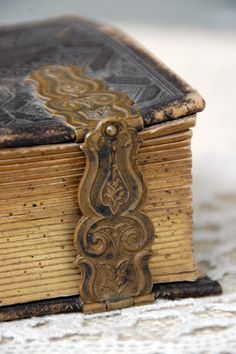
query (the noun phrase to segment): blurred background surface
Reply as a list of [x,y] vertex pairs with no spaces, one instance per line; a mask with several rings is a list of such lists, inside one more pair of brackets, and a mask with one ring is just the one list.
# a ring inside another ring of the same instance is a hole
[[[236,101],[236,0],[167,0],[163,1],[157,0],[121,0],[117,1],[105,0],[20,0],[0,0],[0,26],[43,19],[68,14],[77,14],[108,23],[125,31],[136,39],[175,71],[202,94],[207,104],[206,109],[200,114],[194,132],[193,149],[194,202],[195,224],[194,238],[196,255],[201,269],[207,271],[210,276],[221,281],[224,288],[224,295],[218,298],[180,301],[176,307],[171,302],[159,302],[148,310],[131,309],[116,313],[114,318],[107,315],[97,315],[90,321],[76,315],[48,318],[44,327],[44,322],[30,320],[21,322],[30,335],[45,353],[50,352],[50,336],[53,330],[60,332],[62,349],[73,354],[73,343],[82,343],[83,353],[93,348],[91,341],[96,339],[103,347],[97,347],[97,352],[116,353],[124,352],[143,353],[147,347],[148,353],[201,353],[220,353],[224,350],[230,353],[235,353],[236,347],[235,337],[236,329],[236,167],[236,111],[234,105]],[[21,340],[16,328],[9,324],[4,333],[14,337],[13,333],[16,329],[16,339],[5,348],[10,350],[18,342],[26,345]],[[38,332],[45,339],[41,344],[33,328],[38,324],[43,323]],[[72,330],[69,321],[78,331],[70,337]],[[111,333],[108,337],[107,324]],[[117,318],[117,326],[113,321]],[[124,334],[123,326],[127,328]]]

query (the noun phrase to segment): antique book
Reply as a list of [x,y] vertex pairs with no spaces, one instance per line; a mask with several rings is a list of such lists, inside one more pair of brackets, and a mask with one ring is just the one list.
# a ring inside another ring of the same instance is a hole
[[196,114],[204,109],[204,101],[200,94],[159,61],[119,31],[76,17],[66,17],[44,22],[0,29],[0,270],[0,319],[5,320],[43,314],[84,310],[86,313],[109,310],[152,302],[154,297],[179,298],[189,296],[201,296],[221,293],[220,285],[199,273],[194,259],[192,240],[192,160],[191,147],[192,129],[196,122]]

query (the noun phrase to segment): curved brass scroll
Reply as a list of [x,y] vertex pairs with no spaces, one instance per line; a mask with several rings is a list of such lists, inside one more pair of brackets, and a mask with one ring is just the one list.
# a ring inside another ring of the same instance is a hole
[[35,83],[37,87],[37,93],[45,102],[45,107],[55,116],[63,118],[65,122],[74,128],[76,133],[76,140],[80,142],[83,141],[85,134],[96,127],[99,121],[109,118],[125,118],[129,124],[139,130],[143,128],[143,120],[139,112],[132,105],[133,103],[125,93],[115,91],[110,89],[105,81],[97,78],[91,77],[85,74],[85,69],[80,67],[59,65],[49,65],[43,67],[27,76],[26,80]]
[[79,221],[75,231],[74,238],[75,246],[78,253],[76,261],[82,272],[82,283],[80,289],[81,298],[85,304],[101,302],[110,303],[150,293],[152,289],[152,280],[148,265],[148,261],[151,255],[151,248],[154,238],[154,228],[148,217],[141,211],[145,203],[146,190],[142,176],[138,169],[137,162],[137,153],[140,142],[136,129],[129,127],[123,119],[109,119],[99,124],[96,129],[87,135],[82,148],[86,155],[87,159],[86,169],[79,186],[78,199],[83,216]]

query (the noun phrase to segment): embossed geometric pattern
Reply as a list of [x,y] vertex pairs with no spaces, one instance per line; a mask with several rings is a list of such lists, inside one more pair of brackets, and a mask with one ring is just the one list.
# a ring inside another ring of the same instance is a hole
[[54,64],[74,65],[85,68],[88,75],[106,80],[110,88],[119,91],[124,91],[134,102],[134,106],[141,110],[145,125],[152,125],[152,112],[156,106],[161,107],[184,97],[189,92],[182,81],[172,77],[167,69],[163,69],[158,63],[154,62],[142,52],[140,52],[123,41],[102,31],[102,28],[84,20],[75,18],[66,18],[38,24],[18,27],[17,29],[1,29],[0,34],[0,139],[0,146],[16,146],[74,141],[74,132],[63,124],[58,118],[53,118],[41,105],[40,101],[35,98],[34,87],[27,84],[24,79],[27,75],[45,65]]
[[44,144],[64,142],[65,140],[64,136],[69,137],[66,139],[74,139],[75,135],[74,130],[64,124],[63,119],[58,118],[56,119],[45,109],[41,101],[35,98],[32,93],[32,89],[29,85],[25,85],[21,80],[19,81],[12,79],[0,79],[0,147],[8,147]]

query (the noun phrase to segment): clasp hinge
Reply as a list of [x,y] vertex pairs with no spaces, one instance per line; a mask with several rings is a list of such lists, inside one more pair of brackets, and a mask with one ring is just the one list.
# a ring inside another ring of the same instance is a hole
[[134,306],[139,306],[148,304],[152,304],[155,300],[155,294],[153,293],[149,293],[151,294],[136,296],[138,297],[131,297],[129,298],[116,301],[106,301],[94,303],[91,303],[83,304],[82,308],[84,313],[87,314],[110,311],[115,310],[126,308]]

